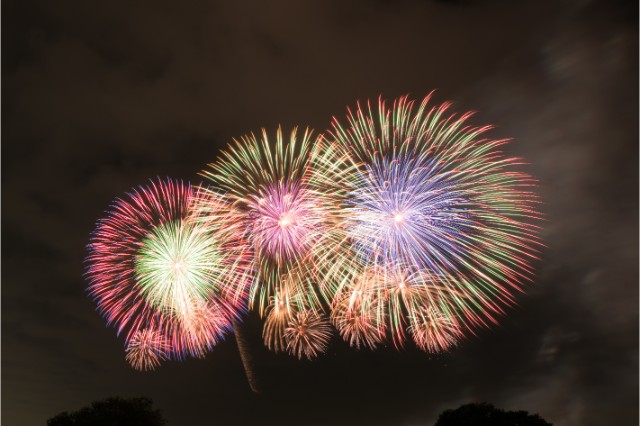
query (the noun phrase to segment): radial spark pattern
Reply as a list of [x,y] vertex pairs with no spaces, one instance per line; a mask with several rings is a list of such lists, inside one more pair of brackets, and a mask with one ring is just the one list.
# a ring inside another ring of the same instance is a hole
[[256,201],[249,204],[251,210],[250,219],[253,223],[252,239],[256,246],[256,250],[273,259],[280,264],[290,261],[294,262],[307,253],[314,242],[314,230],[323,223],[323,212],[314,196],[310,194],[308,189],[302,188],[299,183],[285,182],[277,182],[265,188]]
[[[89,290],[109,324],[117,326],[118,334],[124,333],[129,353],[146,355],[131,355],[130,359],[152,359],[153,351],[149,352],[148,345],[140,346],[139,342],[163,340],[168,346],[166,356],[181,359],[184,355],[201,356],[216,343],[230,327],[230,321],[245,308],[246,294],[242,295],[243,282],[250,281],[251,273],[245,255],[246,246],[241,239],[220,232],[228,223],[228,205],[220,198],[209,198],[209,209],[217,211],[218,228],[214,229],[195,222],[193,216],[194,189],[189,185],[169,180],[158,180],[138,188],[115,202],[105,218],[100,221],[91,241],[87,275],[90,281]],[[152,361],[135,361],[139,365],[151,365]],[[148,329],[152,329],[154,338],[150,337]]]
[[[287,141],[279,128],[272,143],[264,130],[259,140],[253,135],[244,137],[224,152],[221,159],[209,167],[203,174],[213,184],[225,191],[233,203],[233,213],[254,250],[253,264],[258,274],[251,288],[251,302],[256,304],[261,315],[267,317],[264,334],[267,345],[277,351],[283,349],[284,327],[289,318],[283,318],[303,310],[321,311],[320,293],[316,286],[315,265],[319,260],[315,257],[318,243],[334,233],[338,206],[330,189],[323,185],[325,179],[331,179],[328,175],[319,176],[316,172],[315,163],[334,164],[343,161],[335,150],[321,150],[321,145],[308,129],[301,138],[294,129]],[[282,311],[278,304],[290,298],[292,302],[287,302],[286,311]]]
[[174,221],[156,227],[143,242],[135,261],[137,284],[150,304],[159,309],[169,309],[181,315],[185,315],[192,309],[194,300],[205,300],[210,295],[217,291],[216,284],[211,275],[219,272],[217,265],[222,260],[216,251],[217,245],[211,235],[200,228],[184,221]]
[[342,253],[341,262],[330,267],[332,273],[323,274],[323,288],[333,302],[332,319],[343,337],[356,345],[374,346],[379,340],[373,328],[388,335],[397,344],[402,344],[408,330],[418,346],[435,353],[450,346],[460,338],[464,329],[468,330],[494,322],[505,306],[514,303],[514,294],[532,274],[531,264],[539,244],[536,224],[540,217],[536,210],[537,198],[531,190],[535,183],[531,177],[516,170],[523,160],[504,156],[500,149],[507,141],[486,139],[482,135],[490,128],[467,125],[470,114],[459,116],[448,113],[449,104],[429,108],[428,96],[418,107],[406,98],[397,99],[390,108],[381,100],[376,111],[359,107],[348,116],[346,126],[335,120],[329,141],[349,154],[351,171],[343,174],[339,184],[346,188],[341,228],[347,236],[338,243],[325,245],[326,251]]
[[126,360],[134,369],[142,371],[153,370],[159,366],[161,362],[167,358],[170,348],[168,343],[163,335],[154,329],[146,328],[135,332],[133,336],[129,341],[126,348]]
[[430,306],[428,307],[423,307],[413,312],[410,318],[410,325],[409,330],[417,346],[421,349],[431,353],[437,353],[445,351],[449,349],[457,343],[462,337],[462,333],[455,317],[448,316],[441,312],[436,307]]
[[361,280],[357,280],[354,286],[346,286],[342,288],[340,293],[334,298],[331,315],[331,319],[343,338],[358,349],[362,347],[374,348],[385,339],[386,317],[381,305],[382,301],[376,291],[369,287]]
[[331,330],[329,322],[320,315],[312,311],[302,311],[296,313],[290,320],[284,332],[284,336],[288,352],[300,359],[304,357],[311,359],[315,358],[319,354],[325,352],[329,341],[331,337]]

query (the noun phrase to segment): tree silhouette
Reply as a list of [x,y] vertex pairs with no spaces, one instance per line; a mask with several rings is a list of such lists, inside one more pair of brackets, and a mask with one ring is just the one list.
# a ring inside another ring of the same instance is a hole
[[469,404],[463,405],[454,410],[447,410],[441,413],[435,426],[552,426],[552,424],[546,421],[536,414],[530,414],[525,411],[505,411],[497,408],[490,404],[484,403],[480,404]]
[[72,413],[63,412],[52,418],[47,421],[47,426],[163,426],[167,424],[159,410],[152,408],[153,401],[148,398],[132,398],[126,399],[115,397],[100,401],[95,401],[89,406]]

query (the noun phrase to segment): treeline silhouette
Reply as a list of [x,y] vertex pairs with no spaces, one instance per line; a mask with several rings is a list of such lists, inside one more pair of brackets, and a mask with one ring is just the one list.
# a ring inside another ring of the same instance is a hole
[[70,413],[66,412],[61,413],[47,421],[47,426],[164,426],[168,424],[161,414],[160,410],[154,409],[152,400],[144,397],[124,399],[117,397],[94,402],[89,406],[83,408],[78,411]]
[[[148,398],[135,398],[125,399],[116,397],[94,402],[89,406],[72,413],[64,412],[46,421],[48,426],[164,426],[168,423],[162,416],[160,410],[154,409],[152,400]],[[507,411],[499,409],[488,403],[472,404],[463,405],[454,410],[447,410],[440,414],[439,418],[434,426],[552,426],[552,424],[546,421],[536,414],[530,414],[524,411]]]
[[434,426],[552,426],[552,424],[546,421],[536,414],[530,414],[525,411],[506,411],[499,409],[488,403],[482,403],[478,404],[473,403],[463,405],[454,410],[447,410],[442,413]]

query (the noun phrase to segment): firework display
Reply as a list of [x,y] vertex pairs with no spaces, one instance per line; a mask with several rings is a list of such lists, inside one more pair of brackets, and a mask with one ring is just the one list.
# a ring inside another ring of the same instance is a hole
[[[479,328],[494,324],[531,278],[540,242],[535,179],[518,170],[524,161],[504,154],[505,140],[491,140],[484,135],[491,127],[470,125],[471,114],[455,115],[447,103],[430,107],[431,94],[418,103],[403,96],[389,105],[381,99],[375,109],[368,103],[349,111],[345,122],[335,118],[325,135],[314,136],[310,130],[259,134],[240,137],[201,173],[209,186],[193,186],[170,180],[155,180],[117,200],[95,231],[89,246],[88,266],[89,290],[104,318],[125,337],[126,359],[137,370],[154,370],[163,360],[204,356],[225,334],[238,325],[247,309],[255,309],[263,320],[263,340],[268,349],[311,360],[327,350],[333,330],[354,348],[401,347],[408,342],[429,353],[445,352]],[[245,367],[252,364],[243,336],[237,338]],[[246,371],[253,390],[260,388],[253,372]]]
[[138,188],[115,202],[105,218],[100,221],[91,241],[87,273],[90,283],[89,291],[108,323],[124,334],[127,350],[127,359],[136,369],[152,369],[162,360],[168,358],[179,359],[187,355],[201,357],[229,330],[231,321],[244,310],[246,296],[239,295],[243,288],[242,283],[251,279],[249,265],[244,259],[247,248],[240,239],[222,231],[228,223],[228,207],[221,197],[210,199],[209,207],[217,212],[218,230],[207,227],[207,231],[193,219],[194,188],[190,185],[168,180],[158,180]]

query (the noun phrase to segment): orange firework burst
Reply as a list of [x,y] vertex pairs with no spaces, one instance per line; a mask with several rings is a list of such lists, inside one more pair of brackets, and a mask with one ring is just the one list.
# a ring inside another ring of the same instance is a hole
[[423,308],[423,307],[410,316],[410,324],[409,331],[412,335],[417,347],[425,351],[432,353],[437,353],[445,351],[456,345],[463,335],[459,325],[453,317],[444,314],[434,307]]
[[284,331],[284,336],[286,343],[287,351],[300,359],[304,356],[309,359],[313,359],[320,353],[325,351],[331,336],[331,328],[329,322],[322,316],[310,310],[297,312],[289,322]]
[[155,329],[148,328],[137,331],[129,341],[126,348],[126,360],[134,369],[142,371],[153,370],[160,365],[161,361],[167,360],[167,355],[170,347],[164,336]]

